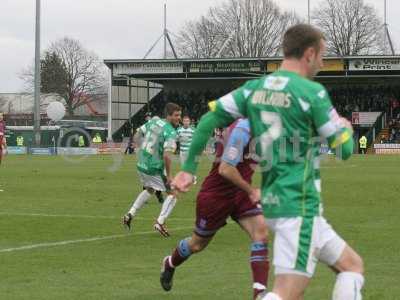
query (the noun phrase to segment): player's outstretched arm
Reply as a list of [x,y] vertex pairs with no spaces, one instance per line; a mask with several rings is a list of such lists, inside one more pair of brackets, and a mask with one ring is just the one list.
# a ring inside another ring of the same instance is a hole
[[187,192],[190,186],[193,182],[193,176],[196,172],[200,156],[204,149],[215,128],[221,127],[225,127],[231,123],[235,120],[228,114],[218,113],[214,111],[211,111],[203,115],[195,131],[189,150],[187,159],[182,168],[182,171],[177,174],[172,182],[172,186],[180,192]]
[[183,171],[193,174],[197,173],[196,172],[200,156],[204,149],[215,128],[221,127],[225,127],[233,122],[234,120],[230,115],[226,114],[226,115],[212,111],[207,113],[201,118],[200,122],[197,127],[193,137],[192,142],[190,146],[187,159],[182,168]]
[[246,108],[248,98],[251,93],[250,89],[254,83],[253,81],[249,81],[241,87],[222,97],[217,101],[213,101],[209,103],[210,112],[209,112],[202,117],[195,131],[190,148],[189,147],[188,157],[182,168],[183,171],[178,174],[173,181],[172,185],[179,191],[187,191],[189,187],[193,182],[193,176],[196,172],[199,158],[215,128],[221,127],[225,127],[230,124],[236,119],[247,116],[247,112]]

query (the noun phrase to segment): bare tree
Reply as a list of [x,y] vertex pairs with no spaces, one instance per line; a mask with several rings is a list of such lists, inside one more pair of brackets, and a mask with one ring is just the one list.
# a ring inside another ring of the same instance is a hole
[[63,62],[67,71],[67,98],[66,96],[67,112],[72,116],[74,109],[91,101],[93,101],[90,95],[97,93],[101,90],[103,90],[105,81],[104,78],[103,66],[97,55],[83,48],[79,41],[66,37],[53,43],[50,47],[50,51],[57,53]]
[[215,57],[227,36],[222,34],[218,29],[217,24],[211,21],[209,17],[202,16],[199,21],[190,21],[185,24],[178,37],[177,41],[178,51],[181,56],[185,57],[200,58]]
[[313,11],[312,19],[315,24],[323,30],[327,40],[327,49],[328,53],[342,56],[351,55],[374,54],[378,54],[382,53],[382,38],[383,26],[378,17],[375,8],[367,4],[362,0],[324,0],[319,6],[319,8]]
[[[85,49],[78,40],[65,37],[51,44],[45,53],[54,53],[59,58],[66,73],[63,77],[65,81],[60,90],[64,91],[61,96],[65,99],[66,104],[66,108],[68,115],[73,115],[76,108],[89,103],[89,102],[96,101],[97,97],[93,97],[92,95],[105,92],[106,83],[104,66],[96,54]],[[33,67],[29,67],[21,73],[20,77],[25,81],[27,89],[32,91],[33,83]],[[44,56],[42,63],[46,60]]]
[[181,55],[192,57],[214,57],[218,54],[227,57],[252,57],[273,56],[279,54],[282,36],[285,30],[291,25],[299,22],[299,18],[293,13],[284,12],[277,6],[273,0],[229,0],[220,6],[211,8],[206,16],[202,16],[200,20],[187,23],[181,31],[179,35],[178,43]]

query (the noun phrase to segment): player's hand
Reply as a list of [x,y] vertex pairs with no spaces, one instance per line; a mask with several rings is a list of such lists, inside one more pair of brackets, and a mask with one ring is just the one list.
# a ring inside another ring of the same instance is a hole
[[189,187],[193,184],[194,180],[194,176],[190,173],[182,171],[180,171],[174,178],[171,183],[172,188],[176,189],[179,192],[187,192],[189,191]]
[[249,194],[248,195],[252,203],[259,203],[261,199],[261,190],[258,188],[253,188]]

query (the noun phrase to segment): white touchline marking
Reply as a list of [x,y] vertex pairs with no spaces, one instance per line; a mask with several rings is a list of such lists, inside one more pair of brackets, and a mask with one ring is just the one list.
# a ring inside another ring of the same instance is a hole
[[[0,215],[7,216],[17,216],[38,217],[53,217],[74,218],[89,218],[110,219],[121,219],[122,216],[104,216],[98,215],[100,216],[92,215],[82,215],[78,214],[74,215],[68,214],[56,214],[34,213],[16,213],[4,212],[0,212]],[[192,221],[196,218],[195,217],[191,218],[176,218],[172,217],[167,220],[173,220]],[[135,219],[142,220],[154,220],[154,218],[135,217]]]
[[[18,247],[10,248],[0,249],[0,253],[12,252],[16,251],[29,250],[39,248],[43,248],[50,247],[67,245],[80,243],[97,241],[113,239],[131,236],[132,235],[144,235],[153,233],[157,234],[158,233],[154,230],[150,231],[140,232],[129,234],[123,234],[106,236],[100,237],[96,237],[84,239],[70,240],[56,242],[42,243],[22,246]],[[177,231],[181,230],[190,229],[194,227],[185,226],[187,227],[180,227],[171,229],[171,231]]]
[[113,219],[116,217],[108,216],[102,216],[86,215],[82,215],[76,214],[78,215],[62,214],[55,214],[35,213],[14,213],[4,212],[0,212],[0,215],[9,216],[23,216],[42,217],[57,217],[76,218],[100,218]]
[[119,235],[115,235],[102,237],[97,237],[85,239],[71,240],[57,242],[45,243],[36,244],[17,247],[13,248],[8,248],[2,249],[1,248],[0,253],[17,251],[33,249],[37,248],[48,247],[65,245],[78,243],[85,242],[97,241],[102,240],[118,238],[126,236],[126,234],[122,235],[123,234]]
[[357,167],[357,165],[352,164],[348,165],[344,164],[339,164],[341,165],[332,166],[334,165],[330,166],[326,165],[327,166],[322,166],[319,168],[323,169],[327,169],[340,168],[350,168]]

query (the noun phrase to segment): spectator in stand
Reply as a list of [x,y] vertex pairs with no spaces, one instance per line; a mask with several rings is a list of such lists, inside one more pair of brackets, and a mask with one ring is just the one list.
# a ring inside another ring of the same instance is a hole
[[398,119],[393,119],[391,120],[390,120],[388,125],[389,131],[389,138],[388,142],[391,143],[399,143],[400,141],[400,120]]
[[389,143],[395,143],[396,139],[397,132],[395,128],[396,127],[392,127],[391,129],[390,127],[390,134]]
[[344,86],[335,86],[330,89],[330,93],[332,96],[332,100],[339,112],[348,117],[350,117],[353,111],[363,111],[367,112],[378,111],[394,112],[394,108],[396,108],[400,111],[400,107],[399,103],[396,99],[400,97],[400,88],[396,86],[383,85],[371,86],[359,85],[361,86],[353,85],[348,85]]
[[[357,111],[364,112],[372,112],[374,111],[387,112],[391,118],[400,120],[400,84],[384,85],[361,85],[350,83],[333,85],[328,89],[333,103],[339,113],[345,117],[351,119],[352,113]],[[207,105],[209,101],[220,97],[226,94],[228,90],[231,90],[232,86],[228,86],[224,89],[199,89],[172,89],[164,90],[139,113],[135,117],[135,119],[132,124],[133,127],[138,127],[143,124],[143,119],[147,110],[154,115],[161,115],[163,108],[167,102],[172,101],[180,105],[187,114],[197,120],[208,111]],[[128,136],[131,128],[126,128],[126,135]],[[396,129],[395,139],[398,140],[398,130]],[[385,139],[390,140],[390,134]]]
[[396,98],[392,97],[390,101],[391,101],[391,106],[392,116],[397,118],[398,120],[400,113],[400,104],[398,100]]

